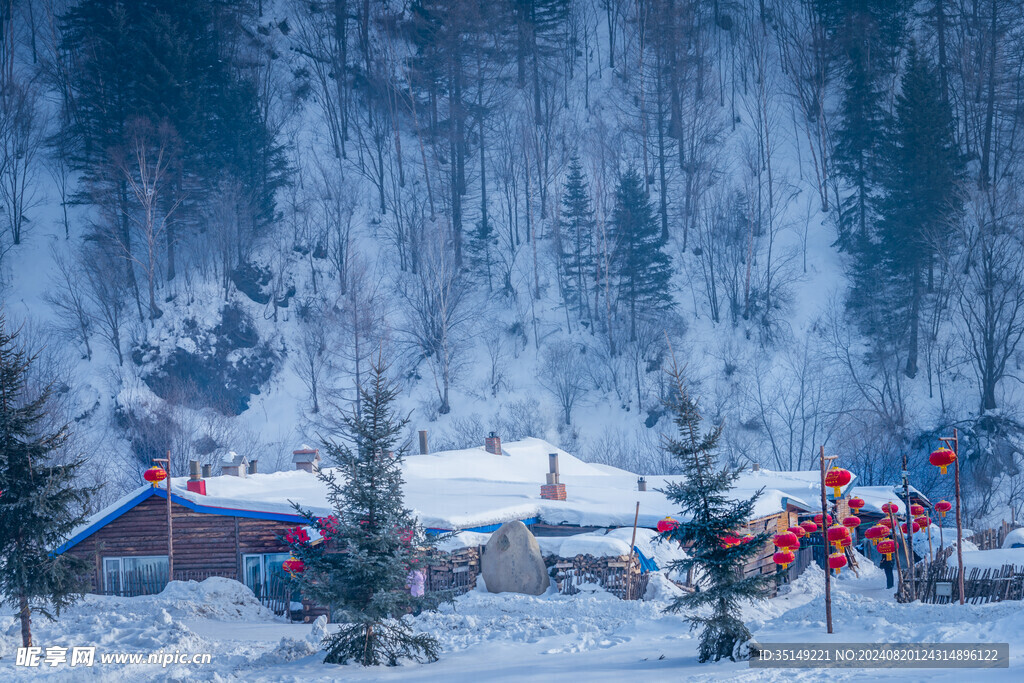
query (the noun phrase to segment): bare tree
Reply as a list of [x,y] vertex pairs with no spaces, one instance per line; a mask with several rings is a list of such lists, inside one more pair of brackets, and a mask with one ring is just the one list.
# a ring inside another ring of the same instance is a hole
[[13,245],[20,244],[29,221],[27,214],[36,204],[38,171],[36,158],[44,142],[45,129],[41,119],[42,114],[37,104],[38,97],[33,84],[13,79],[4,79],[0,84],[0,208]]
[[564,425],[571,425],[572,410],[577,401],[585,394],[587,389],[583,349],[580,345],[564,340],[559,340],[547,346],[544,350],[538,380],[554,397],[562,410]]
[[54,323],[59,334],[72,341],[79,342],[84,346],[86,360],[92,360],[92,351],[89,340],[92,333],[93,319],[89,308],[87,290],[81,286],[84,274],[78,265],[61,254],[57,248],[51,248],[51,254],[54,265],[55,287],[45,294],[44,298],[59,314]]
[[123,365],[122,337],[126,300],[128,293],[124,279],[116,276],[120,269],[120,260],[111,255],[109,251],[98,247],[89,247],[84,253],[82,259],[82,270],[83,278],[79,285],[83,290],[95,323],[95,329],[99,335],[116,355],[119,368]]

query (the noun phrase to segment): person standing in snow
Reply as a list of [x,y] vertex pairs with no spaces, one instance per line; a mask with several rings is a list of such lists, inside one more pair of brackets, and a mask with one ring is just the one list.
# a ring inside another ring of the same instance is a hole
[[[415,568],[408,573],[406,581],[406,586],[410,591],[411,596],[415,598],[423,596],[425,591],[425,576],[423,571],[419,568]],[[413,611],[413,616],[418,616],[421,611],[418,607]]]
[[894,560],[883,558],[880,564],[880,568],[882,568],[885,573],[887,584],[886,588],[891,590],[894,586],[894,579],[893,570]]

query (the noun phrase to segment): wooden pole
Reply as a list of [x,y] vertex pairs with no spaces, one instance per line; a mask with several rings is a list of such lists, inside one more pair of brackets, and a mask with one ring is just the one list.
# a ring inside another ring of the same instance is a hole
[[638,519],[640,503],[637,500],[631,541],[629,553],[629,562],[626,570],[627,572],[627,598],[631,598],[632,588],[632,579],[633,575],[631,570],[632,560],[635,550],[635,543]]
[[831,577],[828,562],[829,551],[827,533],[827,507],[825,481],[825,461],[824,446],[820,446],[820,471],[822,522],[822,529],[824,558],[825,580],[825,600],[827,631],[828,635],[833,633],[831,606]]
[[636,508],[631,541],[630,548],[630,554],[634,553],[636,535],[640,503],[639,500],[636,504]]
[[956,511],[957,539],[958,572],[959,596],[959,602],[962,606],[965,602],[964,597],[964,571],[962,553],[962,543],[963,539],[962,532],[961,509],[960,480],[960,462],[958,450],[958,430],[954,427],[954,433],[953,440],[955,459],[955,489]]
[[173,580],[173,533],[172,518],[171,495],[170,451],[167,451],[167,459],[153,459],[153,462],[165,464],[167,473],[166,482],[167,514],[168,544],[168,581]]
[[909,473],[907,467],[907,457],[905,452],[902,457],[902,462],[903,468],[902,473],[905,502],[905,513],[907,529],[906,535],[908,567],[910,590],[910,598],[912,602],[916,599],[915,578],[915,565],[913,549],[913,516],[911,512],[911,505],[909,485]]
[[902,585],[904,580],[902,567],[899,554],[900,546],[899,540],[900,536],[898,524],[894,513],[890,511],[889,518],[892,525],[893,535],[893,539],[896,540],[897,546],[893,554],[895,561],[897,572],[898,584]]

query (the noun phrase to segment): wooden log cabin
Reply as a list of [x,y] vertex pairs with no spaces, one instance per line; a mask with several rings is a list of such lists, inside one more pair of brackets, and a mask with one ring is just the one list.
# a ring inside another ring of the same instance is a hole
[[[406,456],[404,466],[406,505],[415,511],[429,534],[457,530],[490,532],[509,520],[521,520],[539,536],[574,534],[633,525],[653,529],[660,519],[679,512],[660,490],[672,477],[645,477],[652,487],[638,485],[637,474],[615,468],[586,463],[540,439],[527,439],[502,445],[497,435],[490,435],[481,448]],[[293,452],[293,471],[257,474],[256,463],[234,455],[222,464],[220,476],[210,476],[209,465],[200,470],[196,462],[189,477],[173,479],[170,505],[173,522],[173,579],[184,580],[220,576],[239,580],[262,596],[289,555],[282,537],[291,528],[309,523],[291,506],[293,500],[318,517],[331,513],[324,486],[316,475],[321,462],[315,449],[305,448]],[[167,491],[144,485],[93,517],[55,552],[66,552],[87,559],[92,567],[92,591],[119,594],[153,593],[162,589],[168,578]],[[762,491],[749,530],[784,529],[817,510],[814,502],[820,499],[819,472],[773,472],[755,469],[742,476],[735,493],[738,498]],[[748,570],[761,573],[775,572],[769,546]]]

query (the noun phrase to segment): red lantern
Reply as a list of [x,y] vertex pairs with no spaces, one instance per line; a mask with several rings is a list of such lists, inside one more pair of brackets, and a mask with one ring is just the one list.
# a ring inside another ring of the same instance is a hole
[[799,547],[800,543],[796,535],[788,531],[786,532],[778,533],[773,538],[773,542],[777,547],[785,549],[786,548],[792,548]]
[[847,565],[847,559],[844,553],[839,552],[833,553],[828,556],[828,564],[830,569],[834,569],[838,575],[841,571],[841,569]]
[[[920,527],[915,520],[912,524],[912,533],[916,533],[920,531]],[[900,527],[903,534],[908,534],[908,527],[906,523],[901,523]]]
[[720,538],[720,546],[723,548],[729,548],[739,544],[740,543],[740,539],[734,536],[725,536]]
[[926,516],[920,516],[915,519],[914,522],[919,525],[923,529],[929,527],[931,524],[931,519]]
[[847,470],[837,467],[833,467],[826,473],[825,482],[825,486],[834,488],[834,498],[839,499],[841,495],[841,487],[848,485],[852,479],[852,474]]
[[940,513],[943,518],[947,512],[951,511],[953,505],[947,501],[943,500],[938,502],[934,505],[934,509]]
[[861,520],[859,517],[851,515],[843,519],[842,522],[843,526],[852,529],[860,526]]
[[287,572],[294,578],[296,574],[301,574],[305,569],[303,560],[292,557],[282,564],[282,569]]
[[659,521],[656,528],[659,533],[665,533],[678,528],[679,522],[668,516],[664,519]]
[[793,534],[799,539],[803,538],[807,533],[805,529],[801,526],[793,526],[788,528],[788,532]]
[[876,525],[871,527],[864,532],[864,537],[872,541],[872,543],[877,544],[882,539],[889,535],[889,528],[881,525]]
[[885,539],[878,542],[876,546],[878,552],[886,555],[886,559],[892,561],[892,553],[896,552],[897,546],[895,541],[891,539]]
[[945,447],[941,447],[930,454],[929,461],[932,465],[940,468],[941,474],[946,474],[948,466],[956,461],[957,457],[952,450]]
[[154,488],[161,482],[167,478],[167,473],[162,467],[154,466],[149,468],[145,471],[143,476],[146,481],[151,483]]
[[748,543],[754,539],[756,537],[752,534],[745,534],[740,540],[740,544],[744,544]]
[[882,512],[886,514],[896,514],[900,512],[900,507],[897,503],[889,502],[882,505],[881,508]]
[[789,564],[793,563],[795,560],[795,556],[793,552],[789,550],[781,550],[773,554],[773,559],[776,564],[781,565],[783,570],[787,569]]
[[818,525],[811,521],[803,521],[800,525],[808,535],[817,531]]
[[832,519],[831,515],[825,515],[826,522],[823,524],[821,514],[816,514],[813,519],[815,524],[819,526],[827,526],[832,524]]
[[850,537],[846,537],[840,541],[839,546],[843,548],[850,547],[852,544],[852,538]]
[[877,523],[880,525],[890,530],[890,532],[893,527],[893,523],[891,519],[887,518],[883,518]]
[[910,505],[911,516],[916,517],[922,516],[925,512],[925,508],[919,504],[914,503]]
[[850,531],[846,527],[839,525],[832,525],[827,531],[827,537],[830,543],[834,545],[839,545],[842,540],[850,536]]
[[861,508],[865,506],[865,501],[858,497],[854,497],[849,500],[849,506],[854,513],[857,514]]

